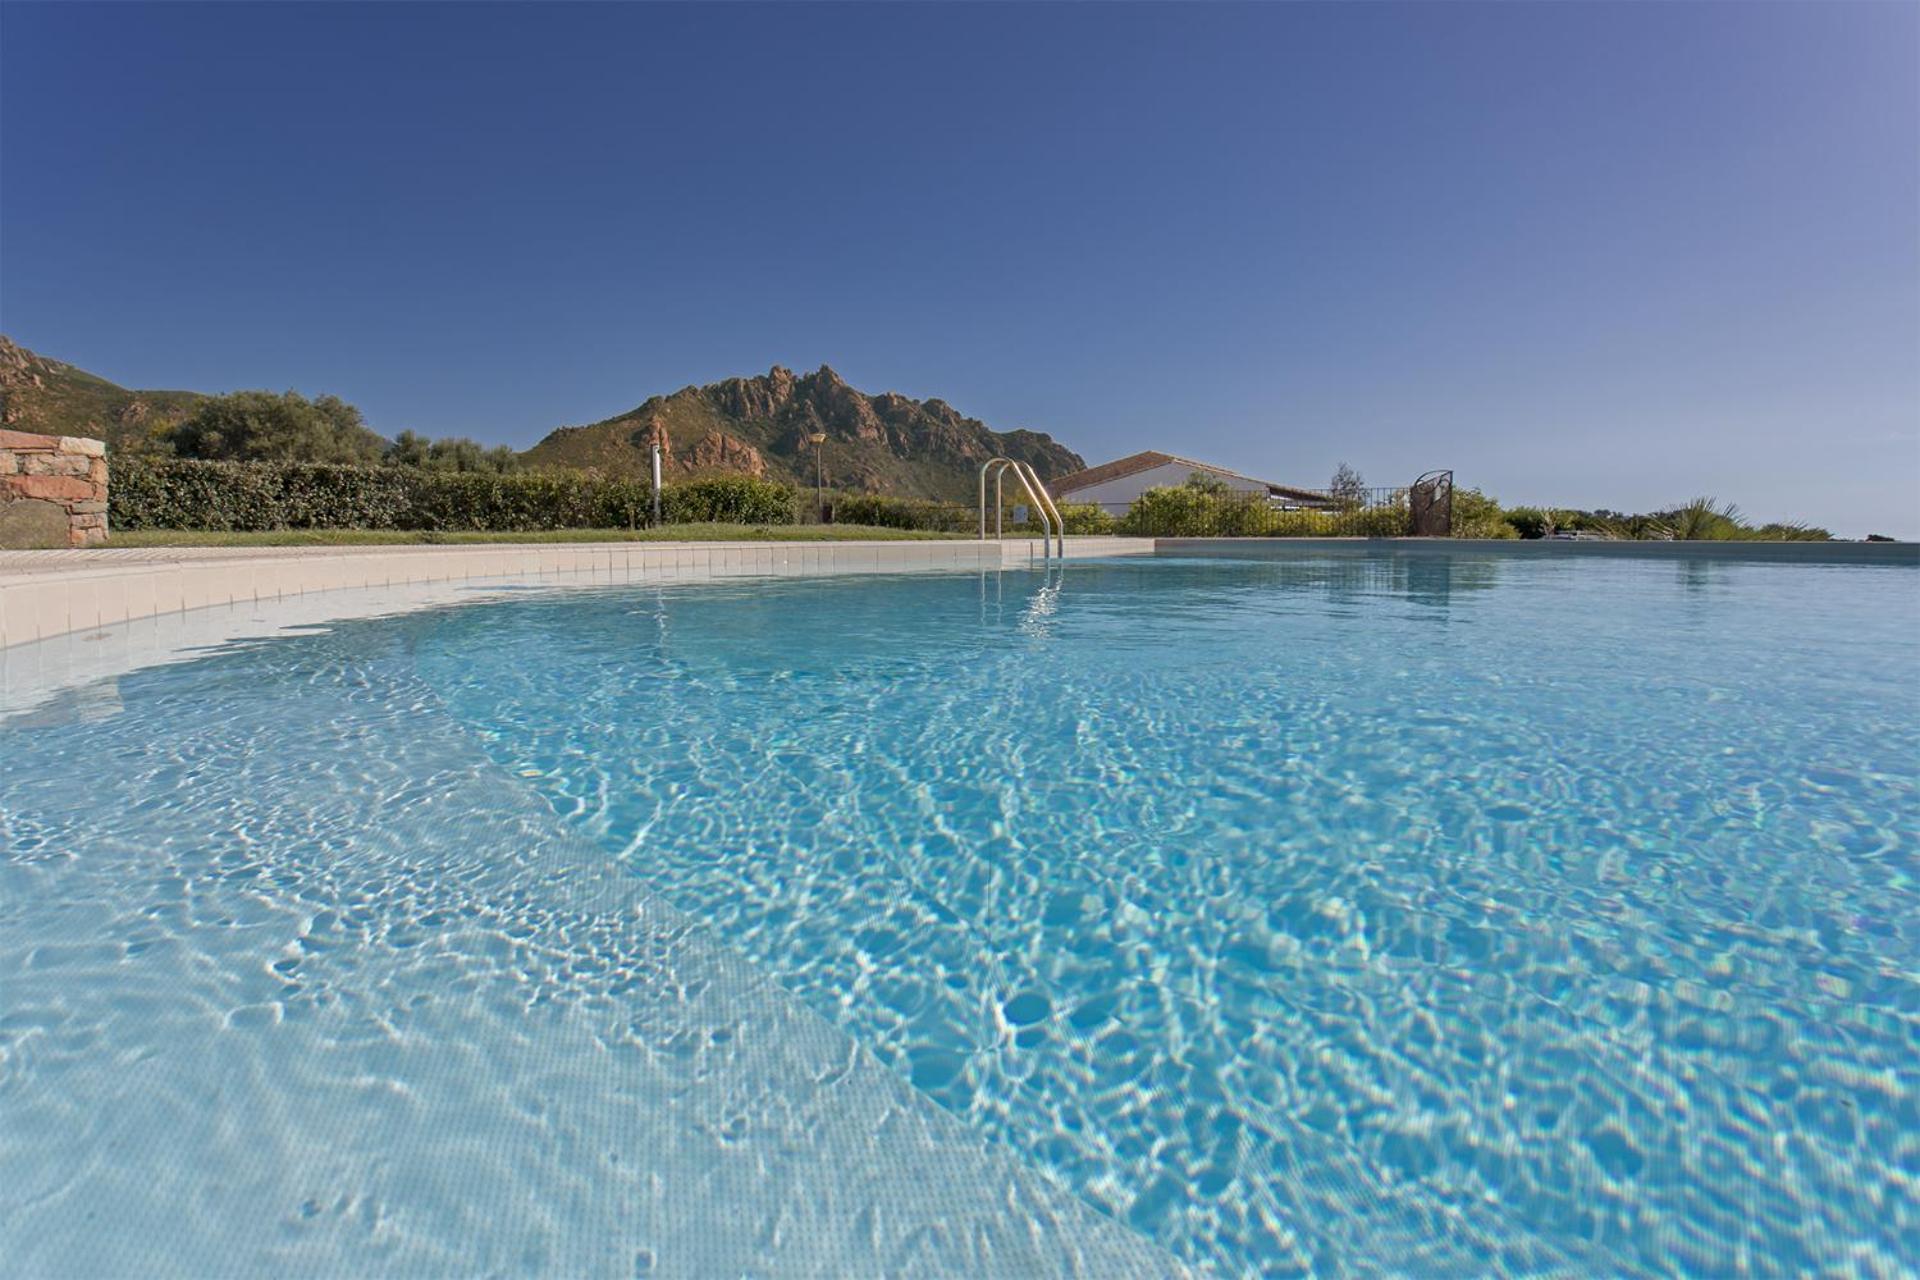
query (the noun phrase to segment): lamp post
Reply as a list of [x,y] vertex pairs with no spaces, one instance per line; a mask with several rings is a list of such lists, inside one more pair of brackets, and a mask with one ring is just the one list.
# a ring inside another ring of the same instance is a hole
[[650,456],[651,498],[651,525],[656,528],[661,525],[662,450],[657,436],[651,443]]
[[827,438],[825,432],[816,432],[808,436],[816,451],[816,520],[824,525],[824,444]]

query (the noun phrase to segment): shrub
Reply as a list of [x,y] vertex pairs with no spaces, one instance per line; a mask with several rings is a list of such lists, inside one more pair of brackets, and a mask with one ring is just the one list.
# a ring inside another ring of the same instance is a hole
[[502,472],[516,470],[521,466],[519,456],[510,446],[502,445],[489,448],[467,437],[452,437],[430,440],[410,430],[403,430],[386,446],[381,461],[387,465],[412,466],[458,471],[489,471]]
[[1458,538],[1497,539],[1515,539],[1522,535],[1502,511],[1498,502],[1475,488],[1456,488],[1452,496],[1452,521],[1451,536]]
[[1829,530],[1797,521],[1769,522],[1771,523],[1746,530],[1742,535],[1753,540],[1788,541],[1827,541],[1833,538]]
[[[725,476],[662,487],[662,518],[669,523],[711,522],[757,524],[790,524],[796,521],[796,492],[785,485],[750,476]],[[634,482],[643,490],[649,489],[645,482]]]
[[[146,460],[115,457],[110,488],[110,518],[113,528],[242,531],[308,528],[506,531],[635,526],[647,522],[652,499],[649,483],[576,471],[496,472],[278,462],[222,462],[185,459]],[[748,477],[728,477],[665,487],[661,493],[663,517],[668,520],[782,524],[794,521],[794,494],[784,486]]]
[[1532,540],[1544,538],[1555,526],[1554,518],[1545,510],[1537,507],[1518,507],[1506,511],[1503,517],[1519,538]]
[[196,407],[192,415],[168,433],[174,451],[183,457],[212,460],[267,460],[351,464],[377,464],[388,443],[365,426],[358,408],[328,394],[311,401],[295,392],[243,391],[207,398]]
[[129,530],[163,528],[231,531],[288,528],[413,528],[403,518],[410,505],[409,471],[313,463],[247,463],[183,459],[139,461],[115,457],[109,491],[111,527]]
[[1504,537],[1543,538],[1562,531],[1578,531],[1629,540],[1827,540],[1832,536],[1826,529],[1790,521],[1755,526],[1747,522],[1737,507],[1704,496],[1673,510],[1649,514],[1628,514],[1604,509],[1592,511],[1518,506],[1502,513],[1498,503],[1474,490],[1458,490],[1455,496],[1454,535],[1458,537]]
[[[556,471],[510,474],[395,468],[403,477],[409,500],[406,508],[395,516],[397,528],[485,531],[521,531],[545,529],[638,526],[648,521],[652,491],[645,481],[599,477],[591,473]],[[663,508],[670,491],[663,491]]]
[[1341,535],[1345,513],[1325,510],[1297,509],[1275,509],[1268,513],[1263,523],[1265,536],[1288,537],[1329,537]]
[[1096,503],[1082,504],[1069,504],[1058,507],[1067,535],[1111,535],[1117,530],[1118,520]]
[[[832,502],[835,522],[868,525],[906,530],[969,533],[977,532],[979,519],[977,506],[930,500],[895,498],[864,494],[843,496]],[[1079,535],[1112,534],[1116,527],[1116,519],[1094,504],[1069,504],[1059,509],[1068,534]],[[1015,524],[1010,515],[1002,520],[1002,529],[1037,533],[1042,526],[1029,509],[1026,521]]]
[[1149,489],[1136,500],[1126,516],[1117,521],[1117,531],[1138,536],[1173,537],[1403,537],[1411,532],[1411,513],[1404,504],[1313,509],[1289,509],[1276,506],[1260,493],[1211,493],[1191,485]]
[[1362,508],[1357,510],[1341,513],[1336,521],[1343,536],[1384,537],[1407,537],[1412,533],[1411,511],[1403,503]]
[[841,496],[832,502],[835,523],[858,524],[909,530],[963,533],[978,531],[978,508],[929,500],[893,498],[867,494]]
[[1152,487],[1136,498],[1126,516],[1117,522],[1118,531],[1136,536],[1172,537],[1225,536],[1259,536],[1267,531],[1269,519],[1268,504],[1259,495],[1217,494],[1195,485]]
[[1657,513],[1657,518],[1665,524],[1676,540],[1731,540],[1739,537],[1744,522],[1739,508],[1731,503],[1717,503],[1713,498],[1702,496],[1670,512]]

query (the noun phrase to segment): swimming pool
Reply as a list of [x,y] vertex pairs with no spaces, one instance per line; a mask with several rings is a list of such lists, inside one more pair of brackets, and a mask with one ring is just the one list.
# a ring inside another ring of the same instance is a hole
[[1906,568],[1377,555],[1273,562],[1141,560],[1019,572],[533,592],[238,645],[76,690],[0,726],[0,1256],[9,1271],[714,1273],[1165,1272],[1179,1264],[1231,1273],[1903,1273],[1920,1262],[1912,1185],[1920,1152],[1920,593]]

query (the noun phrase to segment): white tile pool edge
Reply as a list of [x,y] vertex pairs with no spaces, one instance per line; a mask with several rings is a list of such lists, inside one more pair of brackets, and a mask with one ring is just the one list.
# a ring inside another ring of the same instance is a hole
[[[702,543],[605,543],[351,548],[157,549],[147,552],[17,553],[0,561],[0,649],[153,617],[343,591],[425,584],[586,577],[609,581],[682,581],[759,576],[783,577],[928,570],[1025,568],[1042,560],[1039,540]],[[1069,539],[1068,558],[1153,554],[1153,539]],[[308,623],[325,620],[309,611]]]
[[[464,601],[491,587],[693,583],[736,579],[1027,569],[1044,563],[1038,539],[980,540],[929,541],[508,544],[276,548],[178,548],[0,553],[0,712],[22,711],[62,689],[241,638]],[[1916,544],[1793,544],[1494,542],[1435,539],[1173,539],[1086,537],[1067,540],[1068,559],[1151,556],[1269,559],[1309,556],[1493,555],[1541,558],[1612,556],[1673,560],[1730,559],[1812,564],[1920,565]]]
[[[477,547],[289,548],[238,555],[232,548],[41,554],[0,557],[0,716],[30,711],[65,691],[84,686],[111,702],[114,677],[144,667],[191,659],[216,646],[355,619],[479,601],[510,590],[694,584],[752,579],[1025,569],[1041,563],[1038,540],[1005,541],[675,544],[586,544]],[[1153,553],[1151,539],[1070,539],[1066,555],[1076,559]]]
[[[1039,539],[970,540],[932,541],[503,544],[293,548],[178,548],[0,553],[0,649],[151,617],[355,589],[486,580],[549,580],[578,574],[623,581],[689,581],[719,578],[1031,567],[1043,560]],[[1318,555],[1454,555],[1481,553],[1552,557],[1627,556],[1663,559],[1741,559],[1796,563],[1920,565],[1920,544],[1500,542],[1438,539],[1158,539],[1108,536],[1069,539],[1067,558],[1162,555],[1263,559]]]

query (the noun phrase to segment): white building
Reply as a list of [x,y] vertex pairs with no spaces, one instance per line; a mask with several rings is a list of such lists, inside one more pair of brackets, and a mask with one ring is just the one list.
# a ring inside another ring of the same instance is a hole
[[1261,494],[1277,504],[1306,507],[1326,506],[1327,495],[1254,478],[1224,468],[1157,451],[1146,451],[1066,476],[1051,483],[1050,488],[1058,503],[1096,504],[1108,513],[1120,517],[1149,488],[1182,486],[1196,473],[1225,484],[1230,491],[1242,494]]

